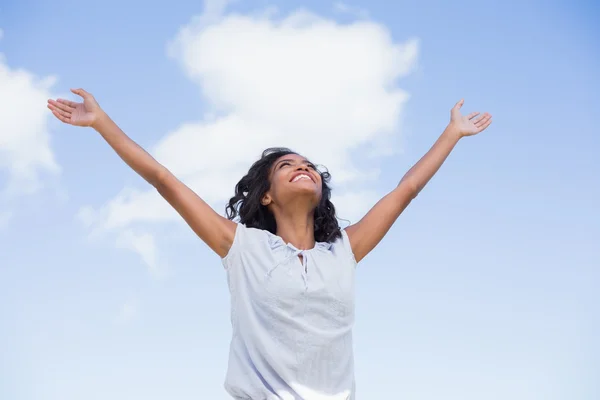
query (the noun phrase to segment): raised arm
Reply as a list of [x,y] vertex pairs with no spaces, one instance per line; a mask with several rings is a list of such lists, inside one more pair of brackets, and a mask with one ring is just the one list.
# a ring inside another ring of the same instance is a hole
[[235,233],[236,224],[218,214],[194,192],[179,180],[166,168],[157,161],[148,153],[125,134],[110,118],[101,108],[91,94],[82,89],[72,89],[72,92],[82,97],[83,104],[62,99],[54,100],[48,100],[48,107],[57,118],[65,123],[76,126],[86,126],[94,128],[129,166],[156,189],[183,218],[196,234],[214,251],[222,258],[227,254],[232,244]]
[[461,100],[451,109],[451,119],[449,124],[442,134],[431,148],[404,176],[396,188],[384,197],[358,222],[346,228],[346,229],[354,255],[357,261],[363,259],[382,239],[403,211],[425,186],[439,169],[458,142],[462,137],[474,135],[486,129],[491,123],[491,115],[487,113],[481,115],[477,111],[466,116],[461,115],[460,109],[465,101]]

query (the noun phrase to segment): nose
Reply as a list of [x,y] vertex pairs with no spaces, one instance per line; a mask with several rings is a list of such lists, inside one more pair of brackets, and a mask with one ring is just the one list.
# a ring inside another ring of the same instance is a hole
[[300,165],[296,168],[297,171],[300,170],[308,171],[308,167],[306,165],[302,164]]

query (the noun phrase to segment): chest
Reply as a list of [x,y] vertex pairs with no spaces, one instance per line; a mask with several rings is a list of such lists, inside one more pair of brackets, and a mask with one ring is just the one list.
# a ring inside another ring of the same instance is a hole
[[331,252],[319,251],[305,251],[300,254],[284,249],[287,251],[276,252],[267,257],[253,257],[245,260],[241,260],[241,272],[236,289],[248,303],[252,304],[255,311],[274,316],[285,316],[307,321],[318,326],[342,326],[352,322],[354,314],[355,280],[355,269],[349,261]]

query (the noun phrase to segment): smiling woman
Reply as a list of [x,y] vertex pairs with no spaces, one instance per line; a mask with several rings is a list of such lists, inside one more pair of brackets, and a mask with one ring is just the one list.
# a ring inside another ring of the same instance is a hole
[[[296,238],[296,245],[307,248],[312,245],[311,240],[330,242],[340,237],[340,231],[335,212],[334,205],[330,202],[331,190],[329,186],[330,175],[327,171],[317,172],[316,167],[303,157],[286,148],[272,148],[264,151],[261,158],[253,164],[248,173],[238,183],[235,188],[235,195],[231,198],[227,207],[227,216],[232,220],[239,217],[241,223],[248,227],[263,229],[290,239],[294,232],[281,232],[289,226],[304,227],[305,232],[302,238]],[[312,210],[309,214],[303,215],[304,221],[295,221],[289,224],[281,222],[290,217],[288,211],[299,208]]]
[[294,399],[355,399],[354,364],[352,333],[354,322],[354,273],[356,265],[378,244],[402,212],[437,171],[461,138],[479,133],[491,124],[491,115],[472,113],[466,116],[461,115],[462,99],[452,108],[450,123],[428,153],[403,177],[398,186],[376,204],[359,222],[344,229],[338,226],[334,207],[330,200],[329,173],[317,171],[313,164],[290,149],[276,148],[266,150],[238,183],[226,209],[227,219],[218,214],[197,195],[125,134],[104,112],[91,94],[81,89],[74,89],[74,93],[83,97],[83,104],[62,99],[48,101],[48,107],[59,120],[72,125],[93,127],[130,167],[157,189],[205,243],[219,255],[227,272],[231,299],[231,318],[233,331],[225,388],[235,399],[257,400]]

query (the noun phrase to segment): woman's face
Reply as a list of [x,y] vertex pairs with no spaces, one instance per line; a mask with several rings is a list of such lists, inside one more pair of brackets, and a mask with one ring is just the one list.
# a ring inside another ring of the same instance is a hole
[[283,205],[289,201],[298,199],[298,197],[305,197],[311,200],[311,204],[316,207],[321,199],[322,191],[322,183],[321,176],[316,169],[314,165],[305,158],[296,154],[289,154],[281,157],[276,160],[271,167],[270,180],[270,189],[263,199],[263,205],[267,205],[273,203],[279,205]]

